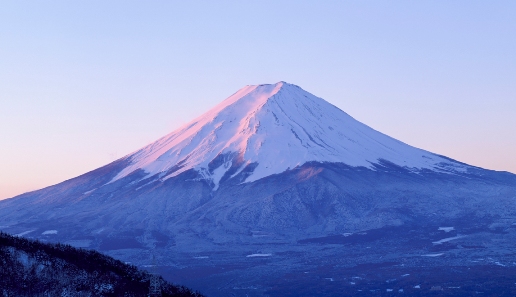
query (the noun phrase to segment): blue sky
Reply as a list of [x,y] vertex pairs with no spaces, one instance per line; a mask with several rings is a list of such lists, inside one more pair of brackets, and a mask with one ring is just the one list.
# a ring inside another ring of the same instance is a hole
[[169,132],[218,103],[245,85],[287,81],[327,100],[371,127],[412,145],[484,168],[516,172],[516,1],[147,1],[3,1],[0,11],[0,199],[60,182],[101,166],[131,152]]

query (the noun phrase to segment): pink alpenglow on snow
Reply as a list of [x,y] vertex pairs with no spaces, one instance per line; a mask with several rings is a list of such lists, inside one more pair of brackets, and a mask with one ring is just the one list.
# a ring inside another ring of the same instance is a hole
[[[173,132],[153,143],[125,157],[131,164],[116,175],[111,182],[115,181],[128,175],[138,169],[144,170],[148,177],[158,175],[161,180],[176,176],[190,169],[195,169],[206,179],[212,180],[216,190],[220,180],[229,169],[237,165],[239,169],[232,176],[236,175],[248,165],[253,163],[257,164],[252,173],[246,178],[245,182],[251,182],[273,174],[277,174],[296,167],[310,161],[325,162],[340,162],[352,166],[361,166],[374,169],[374,165],[383,160],[414,170],[428,169],[438,171],[464,171],[467,166],[420,149],[415,148],[379,132],[359,122],[332,104],[305,91],[297,86],[283,82],[273,84],[257,85],[244,87],[209,111]],[[214,168],[208,164],[217,158],[224,155],[228,156]]]

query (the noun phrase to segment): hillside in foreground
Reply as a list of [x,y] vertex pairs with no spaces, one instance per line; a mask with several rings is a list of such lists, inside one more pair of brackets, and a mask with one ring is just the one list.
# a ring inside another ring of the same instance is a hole
[[[0,288],[3,296],[147,296],[149,292],[149,287],[151,275],[147,272],[139,270],[134,266],[119,261],[95,251],[78,249],[68,245],[58,244],[48,244],[13,236],[0,232]],[[162,296],[202,296],[184,287],[174,286],[159,277],[158,280]]]

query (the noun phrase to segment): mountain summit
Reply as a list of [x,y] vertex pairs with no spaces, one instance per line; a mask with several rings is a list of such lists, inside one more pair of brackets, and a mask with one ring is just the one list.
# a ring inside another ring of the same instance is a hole
[[170,134],[126,157],[130,164],[114,177],[112,182],[124,177],[139,169],[145,171],[146,177],[162,181],[194,168],[204,178],[211,181],[216,190],[221,179],[234,177],[244,170],[250,171],[244,181],[250,182],[300,166],[310,161],[323,162],[337,162],[356,167],[361,166],[372,169],[383,160],[413,170],[428,169],[442,171],[465,171],[465,166],[420,149],[417,149],[385,135],[361,123],[328,102],[305,91],[299,87],[285,82],[273,84],[246,86],[204,114]]
[[[206,113],[175,131],[139,150],[100,168],[50,187],[0,201],[0,230],[21,236],[98,250],[121,260],[145,267],[152,265],[154,255],[167,280],[181,283],[212,296],[342,296],[344,292],[351,296],[358,292],[405,292],[410,295],[424,295],[433,285],[461,289],[460,295],[474,295],[480,289],[476,280],[469,287],[456,278],[458,274],[471,281],[481,273],[500,276],[499,281],[514,283],[506,269],[516,261],[513,253],[516,237],[516,175],[508,173],[492,171],[468,165],[413,147],[381,133],[357,121],[340,109],[294,85],[281,82],[275,84],[244,87]],[[486,290],[492,295],[515,295]]]

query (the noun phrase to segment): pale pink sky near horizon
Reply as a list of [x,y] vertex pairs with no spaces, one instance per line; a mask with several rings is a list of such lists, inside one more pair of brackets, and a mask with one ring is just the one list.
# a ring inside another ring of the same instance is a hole
[[245,85],[285,81],[297,85],[337,106],[358,120],[377,130],[411,145],[473,165],[489,169],[516,172],[516,4],[510,1],[485,2],[476,1],[433,2],[429,1],[361,2],[329,1],[322,4],[305,1],[262,1],[258,3],[244,3],[237,1],[203,2],[156,1],[151,4],[128,1],[109,1],[30,3],[9,0],[0,11],[0,188],[0,200],[61,182],[99,167],[140,148],[177,128],[182,124],[203,113]]

